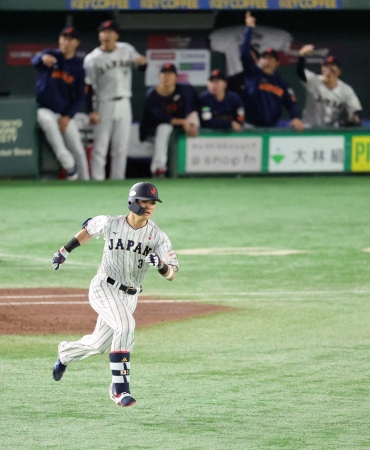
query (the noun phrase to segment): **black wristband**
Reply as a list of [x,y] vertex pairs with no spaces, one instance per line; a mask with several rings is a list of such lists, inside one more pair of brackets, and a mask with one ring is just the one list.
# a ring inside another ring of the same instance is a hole
[[80,244],[76,237],[73,237],[64,247],[69,253],[73,250],[79,246],[80,246]]
[[163,275],[167,273],[168,269],[168,265],[167,265],[163,263],[163,267],[159,269],[158,270],[159,274]]

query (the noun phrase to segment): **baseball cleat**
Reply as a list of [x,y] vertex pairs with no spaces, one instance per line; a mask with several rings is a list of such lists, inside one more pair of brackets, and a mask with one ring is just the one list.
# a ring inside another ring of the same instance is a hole
[[58,357],[58,359],[53,368],[53,379],[56,381],[60,381],[63,376],[65,371],[66,371],[67,366],[62,363]]
[[69,181],[76,181],[79,177],[78,172],[77,172],[75,167],[71,170],[66,172],[66,179]]
[[113,391],[113,383],[110,385],[109,392],[111,400],[120,406],[125,407],[126,407],[130,406],[136,403],[136,400],[132,397],[130,393],[122,392],[124,393],[114,394]]

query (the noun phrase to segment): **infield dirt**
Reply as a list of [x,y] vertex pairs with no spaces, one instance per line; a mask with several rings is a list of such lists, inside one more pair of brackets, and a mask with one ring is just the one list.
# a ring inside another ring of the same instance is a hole
[[[44,335],[51,334],[88,334],[94,330],[97,315],[88,302],[88,291],[81,289],[57,288],[31,288],[29,289],[0,289],[0,334],[12,334],[23,335],[40,334]],[[155,299],[145,296],[139,296],[138,304],[134,315],[137,328],[172,321],[181,320],[193,317],[207,315],[219,312],[226,312],[232,310],[232,308],[216,305],[190,302]]]

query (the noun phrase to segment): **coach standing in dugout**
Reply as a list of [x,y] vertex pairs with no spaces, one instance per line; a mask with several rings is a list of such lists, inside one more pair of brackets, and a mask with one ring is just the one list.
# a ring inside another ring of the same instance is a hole
[[110,179],[124,179],[126,170],[128,148],[132,119],[131,99],[132,93],[132,67],[135,65],[145,69],[147,63],[145,56],[139,54],[133,46],[124,42],[118,42],[119,36],[119,29],[112,20],[102,22],[98,29],[100,45],[85,57],[84,64],[86,71],[86,83],[90,86],[88,99],[95,97],[95,101],[89,101],[89,107],[94,110],[90,113],[90,123],[95,125],[94,142],[91,164],[92,178],[100,181],[105,179],[105,169],[109,145],[111,143],[111,150]]
[[[305,108],[303,112],[303,121],[305,125],[309,127],[340,126],[360,126],[362,119],[362,107],[360,102],[352,87],[340,80],[341,70],[341,62],[331,55],[326,58],[321,68],[321,75],[316,74],[305,68],[305,58],[313,54],[315,48],[311,43],[302,47],[299,52],[299,57],[296,68],[297,74],[304,86],[307,92]],[[341,121],[343,113],[347,115],[345,119]]]
[[278,52],[273,49],[267,49],[261,55],[257,65],[251,54],[251,41],[253,29],[255,26],[256,20],[248,10],[245,17],[246,28],[243,42],[241,48],[241,59],[243,66],[245,78],[245,88],[243,95],[246,117],[246,122],[258,127],[276,127],[282,115],[282,105],[286,108],[292,119],[289,123],[296,131],[303,131],[304,127],[294,93],[292,89],[288,84],[276,71],[279,65],[279,57]]
[[80,43],[79,34],[74,26],[63,28],[59,37],[59,49],[47,49],[33,57],[31,62],[38,70],[38,76],[36,84],[36,97],[39,107],[37,114],[37,120],[61,165],[66,170],[66,179],[73,181],[79,178],[83,180],[89,180],[89,172],[85,149],[82,144],[81,137],[74,116],[80,109],[85,100],[85,73],[82,60],[74,55]]

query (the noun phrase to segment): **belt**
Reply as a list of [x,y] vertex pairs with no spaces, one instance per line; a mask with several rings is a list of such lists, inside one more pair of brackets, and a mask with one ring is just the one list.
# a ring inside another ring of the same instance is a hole
[[135,295],[136,294],[138,290],[137,289],[132,287],[128,287],[122,284],[120,284],[113,279],[109,277],[107,277],[106,280],[109,284],[114,285],[118,285],[116,286],[126,294],[133,295]]
[[122,100],[123,99],[122,95],[121,97],[115,97],[111,99],[114,101]]

